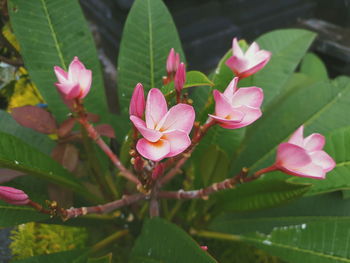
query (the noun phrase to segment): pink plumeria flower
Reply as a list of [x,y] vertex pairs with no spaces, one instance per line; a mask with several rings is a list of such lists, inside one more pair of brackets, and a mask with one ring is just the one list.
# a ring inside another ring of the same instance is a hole
[[236,76],[240,78],[244,78],[256,73],[260,70],[267,64],[271,57],[271,52],[264,50],[260,50],[258,44],[255,42],[253,42],[245,53],[243,52],[238,43],[237,38],[234,38],[232,48],[233,52],[233,56],[226,61],[226,65],[234,72]]
[[185,104],[177,104],[168,110],[167,103],[163,94],[159,89],[154,88],[149,91],[147,98],[145,113],[145,121],[135,115],[131,115],[130,118],[135,126],[144,138],[139,139],[136,146],[137,151],[144,157],[153,161],[157,161],[180,154],[182,152],[190,145],[191,141],[189,135],[193,125],[195,117],[195,113],[192,106]]
[[138,83],[135,87],[133,92],[129,108],[129,114],[132,115],[142,118],[144,113],[145,108],[145,104],[144,89],[142,84],[140,83]]
[[2,200],[10,204],[17,205],[25,205],[29,203],[30,201],[28,196],[21,190],[15,188],[4,186],[0,186],[0,200]]
[[308,177],[318,179],[324,179],[327,172],[331,171],[335,167],[336,163],[326,152],[322,150],[325,144],[325,139],[323,135],[316,133],[310,135],[304,139],[303,134],[304,127],[303,125],[297,129],[286,143],[282,143],[278,146],[277,153],[277,157],[274,166],[278,169],[288,174],[303,177]]
[[251,87],[241,88],[237,89],[237,85],[239,78],[235,77],[230,83],[223,94],[217,90],[214,90],[213,93],[214,99],[216,103],[215,106],[215,115],[208,115],[215,120],[221,127],[229,129],[235,129],[243,127],[248,125],[252,123],[258,119],[262,114],[260,107],[262,103],[263,99],[263,92],[261,88],[255,87]]
[[182,63],[178,66],[178,68],[175,75],[174,81],[174,85],[177,92],[180,93],[183,88],[186,81],[186,72],[185,65],[186,64]]
[[70,63],[69,67],[68,72],[64,71],[63,69],[58,66],[54,66],[54,71],[58,80],[55,84],[63,98],[63,99],[67,100],[80,99],[84,98],[88,93],[90,89],[92,80],[92,74],[91,70],[86,69],[84,65],[78,58],[79,57],[74,57],[73,61]]
[[169,77],[172,76],[174,76],[177,70],[180,63],[180,57],[179,53],[176,53],[174,49],[175,48],[171,48],[171,49],[168,56],[167,60],[166,65],[167,72]]

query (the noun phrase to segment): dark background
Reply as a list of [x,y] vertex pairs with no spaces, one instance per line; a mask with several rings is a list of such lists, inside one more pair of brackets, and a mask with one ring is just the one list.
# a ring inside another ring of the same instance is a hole
[[[302,27],[312,29],[320,34],[312,50],[319,54],[326,63],[331,76],[350,73],[350,0],[209,0],[164,0],[173,17],[181,38],[187,59],[189,68],[208,72],[214,68],[219,60],[230,47],[233,36],[244,38],[251,41],[263,33],[277,28],[296,27]],[[95,32],[99,48],[103,50],[106,55],[112,62],[116,61],[124,23],[133,0],[80,0],[82,7]]]

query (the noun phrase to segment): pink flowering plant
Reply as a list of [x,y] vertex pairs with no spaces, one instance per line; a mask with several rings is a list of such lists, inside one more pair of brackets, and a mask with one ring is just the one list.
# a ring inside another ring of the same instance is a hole
[[[24,1],[8,0],[11,23],[20,46],[20,53],[31,78],[48,106],[27,105],[9,109],[9,113],[1,112],[0,145],[0,227],[6,227],[33,222],[65,225],[68,230],[71,225],[83,226],[90,233],[85,248],[58,252],[47,255],[37,255],[25,262],[92,262],[241,262],[326,262],[348,262],[350,258],[347,248],[349,221],[350,157],[349,78],[345,76],[330,80],[323,62],[308,50],[315,37],[314,33],[299,29],[288,29],[269,32],[249,44],[236,36],[227,45],[229,50],[209,76],[194,70],[187,63],[172,19],[162,0],[136,0],[126,20],[117,65],[118,114],[111,114],[104,91],[104,78],[92,38],[77,1],[62,1],[58,9],[56,2],[47,0]],[[44,26],[36,35],[29,28],[35,24]],[[259,255],[258,261],[248,260]]]

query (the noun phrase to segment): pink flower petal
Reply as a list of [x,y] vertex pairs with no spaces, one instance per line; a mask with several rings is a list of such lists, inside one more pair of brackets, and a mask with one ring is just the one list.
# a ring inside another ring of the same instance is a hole
[[154,129],[168,111],[167,104],[164,96],[160,90],[155,88],[153,88],[149,91],[146,104],[146,110],[145,115],[147,128]]
[[227,98],[221,93],[217,90],[215,90],[213,91],[213,95],[215,102],[215,115],[220,117],[224,118],[228,115],[233,111],[233,109]]
[[249,76],[254,74],[259,71],[263,68],[265,67],[265,66],[268,62],[268,60],[265,60],[258,63],[252,62],[250,62],[254,64],[250,64],[244,68],[242,67],[244,66],[240,66],[240,70],[238,75],[239,75],[240,78],[245,78]]
[[235,108],[234,109],[234,110],[242,112],[244,115],[244,117],[241,122],[236,124],[234,129],[244,127],[254,122],[261,117],[262,113],[260,109],[242,105],[242,106]]
[[85,70],[85,66],[80,61],[78,58],[79,57],[74,57],[73,61],[70,63],[68,71],[68,79],[73,82],[78,82],[79,76],[81,71]]
[[249,67],[249,61],[244,58],[240,58],[234,55],[235,56],[230,57],[225,63],[234,73],[237,77],[241,77],[242,73],[243,72],[248,71]]
[[57,78],[60,83],[68,81],[67,80],[68,74],[63,69],[58,66],[54,66],[54,72]]
[[244,117],[244,113],[235,110],[231,112],[230,115],[225,118],[222,118],[214,115],[208,114],[208,115],[216,121],[221,127],[229,129],[235,129],[238,127],[239,129],[240,124]]
[[239,80],[239,79],[240,78],[237,77],[233,78],[225,90],[223,94],[227,98],[229,102],[232,102],[232,99],[234,94],[237,90],[237,84]]
[[79,78],[79,82],[81,91],[80,98],[84,98],[88,93],[90,91],[92,80],[92,71],[90,70],[84,70],[80,72]]
[[57,83],[55,83],[55,84],[59,91],[64,97],[66,100],[70,100],[76,98],[80,93],[80,88],[79,84],[71,83],[66,82],[65,84]]
[[277,151],[276,166],[278,167],[282,167],[286,168],[290,170],[294,170],[301,167],[305,166],[311,163],[312,160],[305,150],[301,147],[294,144],[288,143],[281,143],[278,147]]
[[0,200],[2,200],[10,204],[19,205],[24,205],[29,203],[29,197],[21,190],[15,188],[4,186],[0,186]]
[[195,118],[195,112],[192,106],[185,104],[181,104],[181,103],[172,107],[167,113],[157,127],[160,131],[175,130],[179,130],[183,131],[187,134],[189,134],[193,126],[193,125]]
[[255,42],[253,42],[248,49],[245,54],[245,57],[253,58],[259,50],[259,45]]
[[335,161],[325,152],[323,151],[315,151],[310,154],[311,158],[313,163],[319,166],[326,172],[328,172],[332,170],[336,165]]
[[187,149],[191,143],[191,141],[187,133],[179,130],[176,130],[168,132],[164,132],[164,137],[163,135],[162,139],[167,140],[170,144],[170,152],[168,153],[166,157],[172,157],[177,155],[181,153]]
[[262,89],[257,87],[250,87],[248,88],[241,88],[237,90],[232,99],[232,104],[230,104],[234,107],[237,107],[243,105],[253,107],[258,109],[261,105],[264,97]]
[[322,150],[325,144],[325,138],[323,135],[316,133],[314,133],[304,139],[304,148],[308,151],[312,152],[314,151],[318,151]]
[[138,130],[142,135],[144,137],[149,141],[152,142],[156,142],[162,137],[162,133],[156,130],[147,128],[145,122],[141,119],[136,116],[132,116],[134,115],[130,116],[130,119]]
[[303,137],[304,125],[302,125],[293,133],[288,141],[289,143],[297,145],[303,147],[303,143],[304,139]]
[[136,147],[137,151],[144,157],[153,161],[159,161],[166,157],[168,153],[169,155],[170,149],[170,143],[166,140],[160,139],[159,141],[155,142],[150,142],[143,138],[139,140],[138,141]]
[[301,177],[304,177],[316,179],[324,179],[326,175],[325,171],[319,166],[311,163],[307,165],[296,169],[290,169],[283,167],[280,170],[288,174]]
[[234,38],[233,40],[232,47],[233,55],[237,56],[238,57],[243,57],[244,55],[242,50],[238,43],[237,38]]

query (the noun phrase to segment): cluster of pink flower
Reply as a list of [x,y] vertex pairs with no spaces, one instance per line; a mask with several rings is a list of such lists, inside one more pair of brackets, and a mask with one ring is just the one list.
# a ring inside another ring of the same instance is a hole
[[[143,136],[136,142],[136,148],[139,154],[147,159],[158,162],[166,158],[172,157],[184,152],[191,144],[190,134],[195,120],[195,112],[192,106],[181,100],[181,95],[186,79],[185,63],[180,63],[180,56],[171,48],[166,64],[167,76],[162,79],[166,85],[174,81],[177,98],[177,104],[169,109],[163,93],[158,88],[152,88],[148,93],[146,101],[142,83],[137,84],[132,95],[129,111],[130,117],[135,129]],[[263,68],[270,61],[271,53],[264,50],[260,50],[258,44],[254,42],[244,53],[236,38],[233,38],[233,56],[228,59],[226,64],[233,72],[235,76],[223,93],[217,90],[213,91],[215,103],[215,113],[209,115],[207,123],[217,124],[226,129],[236,129],[247,126],[257,120],[262,114],[260,107],[264,97],[262,89],[258,87],[251,87],[237,88],[238,80],[254,74]],[[335,167],[335,162],[323,149],[326,139],[320,134],[313,134],[303,139],[303,125],[291,136],[288,142],[279,144],[277,151],[277,157],[274,164],[258,172],[263,173],[278,170],[291,175],[324,179],[326,174]],[[92,79],[92,73],[75,57],[71,63],[67,72],[57,66],[53,68],[59,82],[55,85],[66,104],[71,105],[85,97],[90,90]],[[28,198],[22,191],[2,186],[0,190],[0,199],[12,204],[28,204]]]

